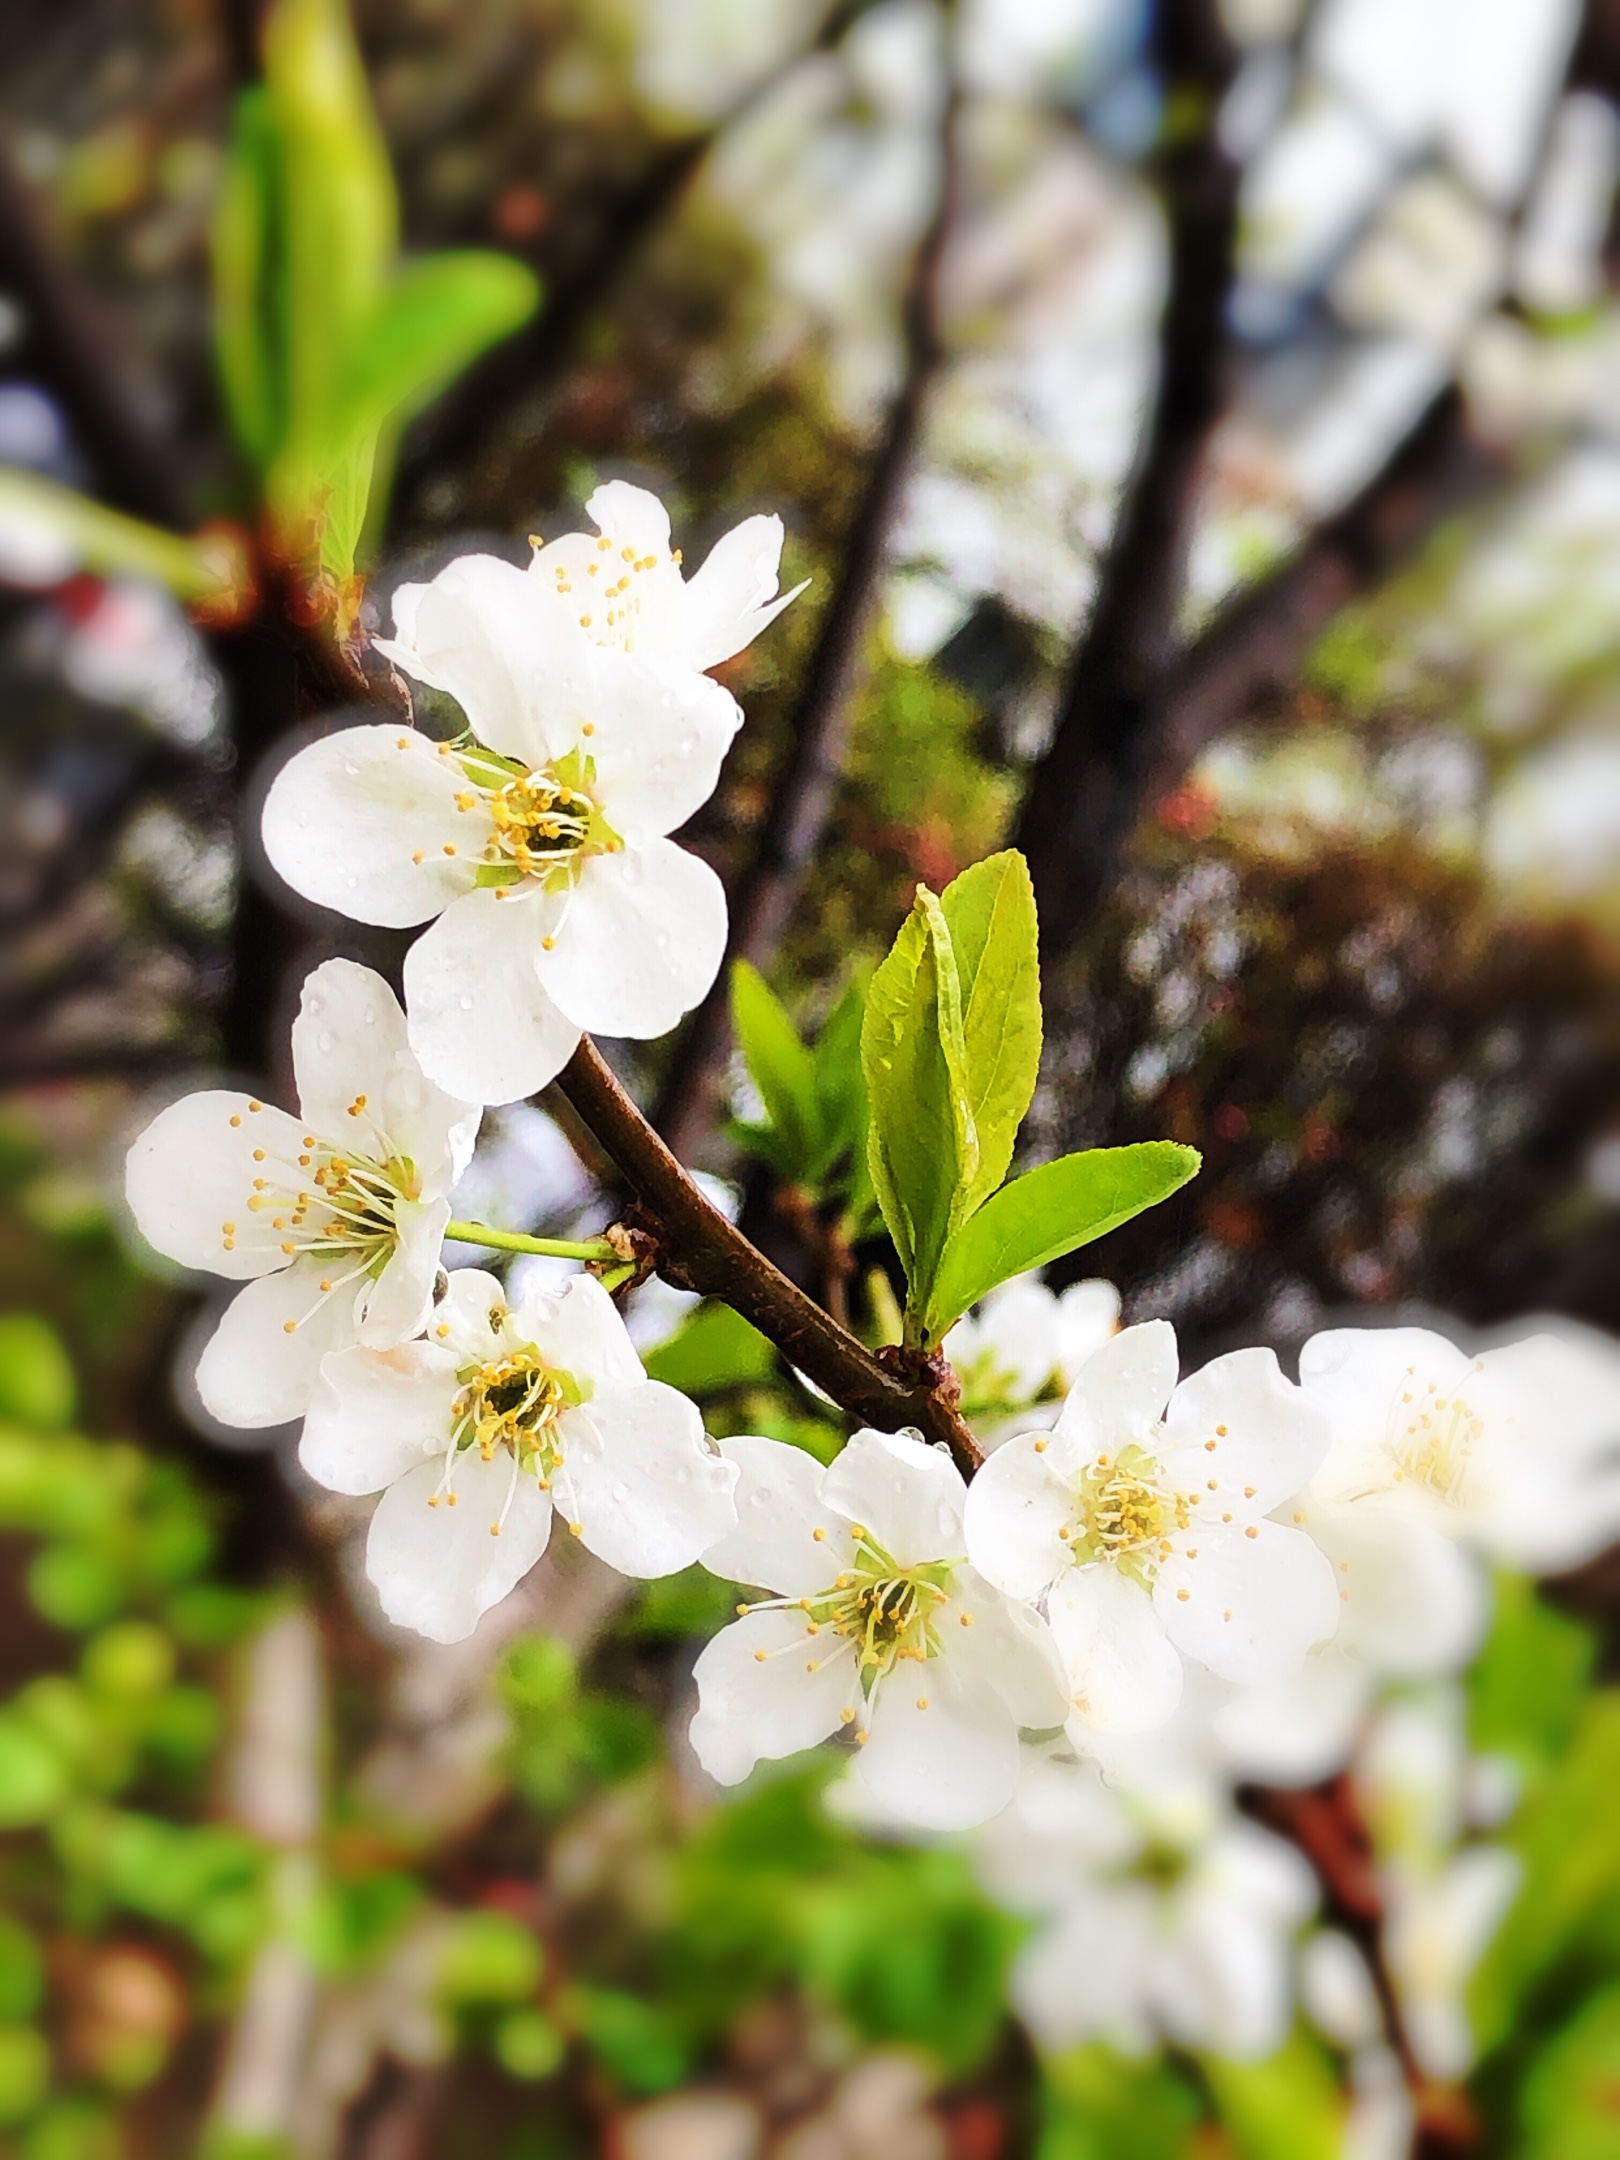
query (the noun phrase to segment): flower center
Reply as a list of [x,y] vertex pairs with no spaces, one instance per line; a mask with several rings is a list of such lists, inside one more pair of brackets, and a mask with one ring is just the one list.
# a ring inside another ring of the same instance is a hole
[[1156,1571],[1157,1562],[1170,1554],[1169,1532],[1186,1529],[1191,1518],[1184,1497],[1165,1492],[1159,1484],[1157,1460],[1144,1449],[1132,1442],[1114,1458],[1099,1456],[1083,1474],[1075,1491],[1077,1521],[1058,1532],[1068,1542],[1076,1565],[1105,1561],[1146,1583]]
[[940,1652],[935,1622],[948,1598],[958,1561],[939,1561],[901,1568],[864,1528],[856,1526],[854,1566],[820,1594],[800,1602],[809,1613],[813,1631],[826,1628],[853,1646],[863,1690],[870,1695],[877,1683],[903,1661],[925,1662]]
[[547,1363],[534,1345],[524,1345],[502,1357],[463,1370],[460,1390],[453,1402],[453,1443],[457,1450],[476,1446],[487,1463],[501,1446],[510,1450],[518,1468],[532,1472],[546,1488],[565,1456],[556,1429],[564,1413],[582,1402],[584,1393],[572,1375]]
[[1395,1481],[1416,1483],[1445,1501],[1454,1502],[1460,1498],[1468,1476],[1474,1449],[1484,1429],[1483,1420],[1461,1395],[1443,1395],[1437,1382],[1421,1383],[1414,1368],[1409,1368],[1407,1381],[1391,1405],[1386,1445],[1393,1460]]
[[467,737],[455,745],[441,745],[442,754],[457,756],[472,786],[455,798],[463,812],[482,806],[491,822],[476,877],[480,885],[499,888],[534,879],[550,890],[563,890],[574,882],[584,858],[621,851],[624,842],[608,822],[595,799],[596,761],[580,749],[544,766],[528,770]]
[[[307,1254],[329,1259],[332,1271],[320,1280],[318,1304],[345,1284],[380,1273],[395,1250],[397,1205],[418,1196],[414,1165],[392,1153],[385,1138],[367,1113],[367,1098],[361,1094],[349,1107],[349,1115],[365,1124],[381,1148],[378,1156],[338,1149],[306,1131],[295,1157],[283,1156],[269,1145],[252,1149],[256,1173],[238,1215],[221,1223],[222,1250],[232,1252],[245,1240],[262,1249],[272,1242],[288,1263]],[[302,1319],[283,1323],[286,1332],[295,1333]],[[263,1109],[254,1100],[248,1104],[249,1117]]]

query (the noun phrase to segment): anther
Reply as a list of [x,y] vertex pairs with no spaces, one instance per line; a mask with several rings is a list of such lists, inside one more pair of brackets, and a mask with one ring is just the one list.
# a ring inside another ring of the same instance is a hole
[[229,1123],[232,1128],[239,1128],[242,1123],[242,1117],[238,1114],[234,1114],[229,1118]]
[[448,857],[454,857],[457,853],[457,848],[455,844],[451,843],[444,843],[442,849],[443,854]]
[[1258,1526],[1252,1524],[1245,1527],[1245,1536],[1250,1539],[1256,1539],[1258,1536]]
[[1187,1602],[1190,1598],[1190,1593],[1189,1589],[1185,1587],[1180,1587],[1176,1593],[1178,1601]]
[[916,1706],[919,1711],[926,1711],[929,1706],[929,1699],[925,1696],[921,1696],[916,1699]]
[[1046,1452],[1049,1444],[1045,1439],[1041,1439],[1034,1442],[1033,1447],[1033,1451],[1038,1454]]
[[959,1625],[963,1627],[970,1627],[973,1623],[973,1615],[969,1612],[964,1611],[959,1616]]
[[812,1532],[813,1541],[820,1542],[825,1541],[826,1533],[824,1528],[820,1527],[815,1527]]

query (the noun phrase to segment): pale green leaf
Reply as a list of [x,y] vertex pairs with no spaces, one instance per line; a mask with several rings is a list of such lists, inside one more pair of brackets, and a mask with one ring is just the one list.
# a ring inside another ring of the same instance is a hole
[[952,1233],[927,1304],[927,1339],[936,1343],[954,1321],[1002,1281],[1062,1257],[1171,1196],[1195,1174],[1201,1161],[1196,1150],[1173,1142],[1155,1141],[1070,1155],[1041,1166],[1003,1187]]
[[276,260],[281,179],[278,139],[266,91],[258,85],[238,97],[233,116],[231,138],[211,233],[211,257],[215,351],[231,420],[241,447],[260,467],[268,463],[279,443],[286,421],[282,357],[284,328],[277,305],[279,280]]
[[531,271],[510,257],[479,250],[426,256],[402,268],[385,293],[356,353],[344,401],[344,425],[359,432],[394,416],[408,417],[431,399],[483,349],[513,331],[533,313],[539,299],[539,282]]
[[1042,1037],[1036,906],[1029,870],[1022,855],[1010,849],[971,866],[945,889],[940,903],[950,930],[960,983],[967,1085],[979,1152],[978,1169],[962,1195],[960,1214],[970,1214],[1002,1183],[1011,1161],[1016,1135],[1035,1089]]
[[1260,2061],[1238,2060],[1211,2053],[1200,2058],[1200,2065],[1216,2105],[1221,2124],[1240,2160],[1341,2160],[1346,2116],[1337,2079],[1320,2046],[1298,2029],[1280,2049]]
[[960,1193],[976,1172],[977,1148],[967,1101],[959,984],[947,926],[935,895],[919,886],[916,904],[870,984],[862,1030],[862,1062],[871,1108],[868,1161],[879,1204],[907,1276],[912,1310],[922,1310],[951,1228]]
[[816,1083],[815,1063],[787,1012],[756,968],[741,960],[733,966],[731,978],[731,1011],[736,1036],[750,1075],[764,1103],[777,1144],[775,1158],[786,1176],[799,1179],[807,1177],[823,1143],[823,1124]]

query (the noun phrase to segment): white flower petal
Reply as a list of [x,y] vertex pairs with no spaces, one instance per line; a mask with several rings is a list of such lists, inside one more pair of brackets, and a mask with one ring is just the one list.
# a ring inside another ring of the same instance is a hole
[[1313,1501],[1307,1495],[1293,1512],[1332,1564],[1342,1604],[1337,1638],[1381,1673],[1401,1679],[1437,1677],[1462,1670],[1479,1647],[1489,1618],[1489,1591],[1483,1569],[1475,1556],[1431,1524],[1382,1507]]
[[387,983],[372,970],[340,958],[324,962],[306,978],[292,1033],[293,1064],[305,1126],[335,1146],[381,1162],[392,1155],[411,1161],[420,1198],[441,1198],[470,1161],[480,1120],[478,1107],[449,1096],[426,1079],[409,1047],[405,1014]]
[[537,1283],[524,1284],[513,1303],[510,1334],[517,1339],[534,1343],[548,1363],[568,1372],[594,1390],[634,1388],[646,1382],[644,1369],[610,1295],[595,1277],[582,1273],[570,1277],[559,1292],[548,1292]]
[[598,486],[586,503],[586,512],[614,549],[630,546],[638,557],[668,557],[672,549],[668,512],[656,493],[617,479]]
[[1331,1330],[1309,1339],[1300,1353],[1300,1383],[1307,1400],[1327,1416],[1333,1429],[1332,1445],[1313,1482],[1324,1496],[1346,1495],[1391,1485],[1394,1465],[1387,1445],[1404,1395],[1426,1392],[1429,1381],[1448,1386],[1465,1374],[1468,1361],[1457,1347],[1433,1331],[1413,1328]]
[[419,680],[444,691],[459,703],[478,739],[496,751],[534,769],[573,747],[573,735],[558,741],[548,725],[559,698],[580,673],[587,646],[570,613],[554,605],[537,605],[535,584],[527,572],[492,556],[468,555],[455,559],[427,585],[401,588],[395,595],[396,638],[375,641],[376,649]]
[[1057,1300],[1056,1333],[1059,1366],[1065,1385],[1071,1385],[1087,1358],[1113,1338],[1118,1329],[1121,1302],[1117,1288],[1106,1279],[1087,1279],[1066,1287]]
[[736,1524],[702,1554],[704,1567],[721,1578],[795,1598],[825,1590],[854,1558],[848,1525],[822,1498],[823,1466],[803,1450],[768,1438],[743,1435],[720,1440],[721,1455],[739,1469],[735,1492]]
[[690,1727],[690,1741],[702,1767],[722,1785],[740,1783],[760,1760],[786,1757],[818,1743],[843,1724],[842,1711],[855,1709],[860,1697],[854,1658],[846,1649],[823,1661],[823,1637],[809,1637],[802,1616],[777,1610],[753,1614],[722,1629],[705,1647],[694,1668],[700,1703]]
[[211,1090],[186,1095],[159,1114],[131,1146],[126,1163],[126,1197],[139,1230],[153,1248],[182,1264],[242,1281],[284,1269],[287,1258],[267,1213],[249,1211],[255,1177],[264,1175],[267,1166],[255,1161],[255,1149],[265,1150],[272,1172],[281,1163],[295,1180],[303,1128],[285,1113],[233,1091]]
[[969,1568],[958,1572],[950,1601],[939,1624],[953,1670],[974,1673],[993,1686],[1005,1702],[1017,1727],[1036,1732],[1061,1726],[1070,1708],[1064,1667],[1048,1624],[1028,1606],[1010,1603]]
[[561,904],[553,895],[525,894],[503,899],[497,889],[472,892],[451,906],[406,955],[404,976],[412,1046],[425,1073],[441,1087],[468,1101],[502,1103],[532,1095],[554,1078],[578,1045],[580,1026],[563,1015],[540,982],[535,965],[540,943]]
[[458,810],[455,796],[468,785],[458,762],[440,756],[428,738],[398,724],[345,729],[308,745],[284,765],[268,792],[262,819],[263,842],[272,865],[289,886],[308,899],[360,922],[405,928],[430,919],[473,883],[476,862],[490,828],[487,814]]
[[710,989],[724,954],[727,920],[724,888],[709,866],[664,838],[652,838],[645,846],[585,859],[551,949],[535,948],[534,965],[544,991],[578,1029],[645,1040],[666,1033]]
[[971,1661],[958,1659],[954,1641],[947,1652],[921,1663],[900,1662],[879,1681],[865,1745],[856,1754],[856,1773],[880,1807],[901,1821],[936,1831],[961,1831],[984,1823],[1006,1806],[1016,1790],[1020,1770],[1016,1722],[997,1687]]
[[1149,1441],[1175,1389],[1179,1367],[1174,1330],[1168,1322],[1156,1320],[1123,1330],[1087,1358],[1059,1416],[1057,1431],[1082,1445],[1090,1456],[1101,1450],[1111,1452],[1130,1440]]
[[[1331,1435],[1327,1422],[1283,1376],[1270,1349],[1245,1348],[1217,1359],[1181,1383],[1171,1400],[1159,1461],[1171,1485],[1197,1493],[1205,1510],[1240,1504],[1254,1513],[1266,1514],[1300,1490],[1325,1455]],[[1207,1494],[1207,1478],[1218,1478],[1219,1496]]]
[[725,755],[741,723],[742,713],[731,693],[705,676],[660,669],[607,649],[595,655],[588,715],[593,732],[583,745],[596,765],[592,791],[611,827],[634,849],[683,825],[713,793]]
[[1190,1540],[1197,1558],[1180,1549],[1162,1562],[1152,1597],[1165,1631],[1178,1648],[1225,1678],[1250,1686],[1275,1680],[1298,1668],[1311,1646],[1334,1635],[1340,1606],[1331,1563],[1303,1532],[1266,1521],[1243,1527],[1199,1526]]
[[685,586],[681,619],[681,659],[693,667],[708,670],[742,650],[806,588],[808,580],[784,595],[777,594],[783,526],[775,515],[758,515],[745,520],[721,538]]
[[622,1574],[643,1578],[663,1576],[693,1564],[735,1522],[736,1465],[708,1452],[697,1407],[672,1387],[645,1380],[639,1385],[607,1390],[561,1421],[567,1456],[553,1483],[559,1505],[576,1507],[582,1543]]
[[1316,1783],[1346,1765],[1374,1695],[1376,1680],[1373,1669],[1332,1642],[1309,1655],[1297,1673],[1264,1687],[1239,1689],[1213,1713],[1213,1728],[1234,1777],[1290,1787]]
[[409,1343],[383,1353],[353,1347],[324,1357],[299,1446],[299,1463],[316,1482],[338,1493],[357,1495],[379,1491],[436,1451],[441,1457],[450,1438],[452,1401],[457,1389],[455,1354],[428,1343]]
[[903,1568],[934,1560],[965,1556],[962,1515],[967,1488],[949,1456],[909,1434],[889,1435],[864,1428],[855,1434],[825,1473],[821,1488],[823,1503],[869,1531],[877,1543]]
[[1071,1570],[1053,1587],[1048,1600],[1049,1622],[1067,1672],[1074,1713],[1083,1724],[1107,1733],[1147,1732],[1169,1721],[1181,1699],[1182,1662],[1166,1636],[1149,1591],[1111,1566],[1096,1564]]
[[428,1323],[445,1230],[451,1217],[447,1198],[423,1203],[400,1202],[395,1209],[396,1246],[376,1282],[364,1287],[357,1308],[359,1340],[370,1349],[385,1349],[412,1337]]
[[[982,1303],[973,1334],[974,1352],[986,1361],[1007,1388],[1007,1400],[1019,1403],[1032,1401],[1052,1377],[1058,1363],[1057,1300],[1051,1291],[1030,1276],[999,1285]],[[967,1348],[951,1341],[951,1353],[960,1365],[967,1363]]]
[[511,1456],[499,1449],[486,1464],[475,1447],[458,1456],[454,1470],[455,1506],[444,1499],[430,1506],[443,1466],[430,1460],[400,1477],[384,1491],[373,1516],[367,1543],[366,1570],[389,1620],[445,1644],[471,1635],[483,1613],[503,1599],[540,1559],[549,1538],[553,1508],[532,1477],[519,1476],[513,1489]]
[[1072,1556],[1059,1531],[1073,1525],[1075,1502],[1073,1490],[1052,1466],[1053,1448],[1045,1434],[1027,1433],[1010,1437],[983,1463],[968,1488],[965,1509],[965,1536],[968,1555],[979,1572],[1009,1596],[1033,1598],[1072,1569]]
[[1105,2035],[1140,2049],[1149,2042],[1142,2028],[1148,1978],[1155,1954],[1157,1901],[1148,1885],[1132,1882],[1090,1890],[1071,1899],[1056,1922],[1025,1946],[1012,1969],[1009,1991],[1020,2018],[1043,2047],[1064,2049],[1092,2036]]
[[286,1423],[306,1413],[314,1393],[323,1356],[355,1343],[357,1287],[352,1281],[324,1296],[320,1291],[324,1262],[303,1256],[282,1271],[248,1284],[231,1302],[197,1364],[196,1385],[205,1407],[223,1423],[253,1429]]
[[498,1317],[506,1313],[506,1293],[500,1279],[480,1268],[461,1268],[450,1271],[444,1295],[435,1305],[430,1320],[431,1338],[453,1353],[457,1365],[492,1362],[508,1353],[509,1334]]

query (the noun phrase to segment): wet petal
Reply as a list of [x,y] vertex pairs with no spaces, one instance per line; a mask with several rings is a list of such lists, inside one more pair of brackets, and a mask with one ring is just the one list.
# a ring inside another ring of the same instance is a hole
[[1074,1713],[1084,1725],[1112,1734],[1150,1731],[1170,1720],[1182,1696],[1182,1664],[1156,1613],[1152,1595],[1138,1583],[1107,1565],[1071,1568],[1049,1594],[1049,1622],[1068,1675]]
[[456,797],[468,787],[459,763],[441,756],[427,737],[397,724],[347,729],[312,743],[289,760],[277,776],[264,803],[262,833],[268,858],[285,882],[304,897],[356,921],[403,928],[428,920],[473,884],[476,861],[490,829],[487,812],[459,810]]
[[483,1613],[504,1598],[538,1561],[549,1539],[553,1508],[532,1477],[519,1476],[513,1488],[511,1456],[501,1449],[486,1463],[474,1448],[458,1456],[454,1471],[455,1506],[445,1498],[430,1505],[442,1472],[440,1463],[428,1460],[390,1485],[376,1506],[367,1542],[366,1570],[389,1620],[439,1642],[456,1642],[471,1634]]
[[440,1087],[467,1101],[502,1103],[532,1095],[554,1078],[578,1045],[580,1026],[562,1014],[539,980],[535,964],[540,942],[559,904],[552,895],[502,898],[498,890],[479,890],[454,904],[408,952],[404,973],[412,1045],[424,1070]]
[[903,1568],[932,1560],[966,1557],[962,1518],[967,1488],[949,1456],[906,1434],[890,1435],[863,1428],[854,1435],[823,1476],[822,1503],[868,1529],[879,1545]]
[[242,1281],[283,1269],[288,1261],[269,1211],[250,1209],[256,1177],[293,1184],[303,1176],[297,1164],[304,1129],[285,1113],[234,1091],[212,1090],[186,1095],[159,1114],[131,1146],[126,1163],[126,1196],[138,1229],[154,1249],[179,1263]]
[[803,1450],[775,1440],[743,1435],[720,1441],[721,1456],[738,1466],[739,1477],[734,1496],[737,1523],[702,1554],[703,1564],[711,1573],[742,1585],[762,1587],[778,1595],[805,1596],[825,1589],[849,1564],[854,1554],[847,1523],[822,1498],[823,1467]]
[[802,1616],[772,1610],[750,1615],[721,1630],[705,1647],[694,1668],[700,1703],[690,1728],[690,1741],[702,1767],[722,1785],[740,1783],[761,1759],[779,1759],[813,1746],[841,1727],[844,1709],[854,1710],[860,1695],[853,1656],[845,1649],[824,1660],[821,1649],[824,1638],[808,1636]]
[[555,930],[552,950],[537,947],[533,963],[544,991],[577,1029],[645,1040],[668,1032],[710,989],[724,953],[727,920],[724,888],[709,866],[667,840],[655,837],[643,847],[586,859]]
[[284,1270],[247,1285],[231,1302],[199,1361],[195,1382],[206,1409],[224,1423],[252,1429],[278,1425],[302,1416],[310,1405],[324,1355],[353,1345],[357,1336],[357,1284],[343,1282],[328,1295],[319,1290],[326,1262],[303,1256]]
[[970,1662],[946,1653],[921,1663],[902,1661],[880,1680],[866,1740],[856,1756],[856,1773],[881,1808],[903,1822],[938,1831],[963,1831],[985,1822],[1004,1808],[1017,1788],[1020,1753],[1014,1719],[998,1687]]
[[1331,1637],[1338,1623],[1339,1603],[1332,1564],[1303,1532],[1265,1521],[1242,1528],[1204,1527],[1197,1532],[1193,1558],[1184,1548],[1162,1562],[1152,1598],[1166,1633],[1180,1650],[1225,1678],[1250,1686],[1278,1679],[1297,1669],[1312,1646]]
[[691,1565],[734,1524],[737,1467],[706,1448],[700,1413],[687,1398],[671,1387],[651,1382],[601,1392],[585,1409],[565,1416],[566,1458],[553,1484],[560,1505],[576,1507],[582,1543],[622,1574],[643,1578],[664,1576]]
[[456,1357],[441,1347],[415,1342],[382,1353],[355,1347],[325,1357],[299,1445],[299,1462],[312,1479],[333,1491],[354,1495],[377,1492],[436,1452],[441,1457],[450,1439],[452,1401],[457,1391]]
[[975,1567],[1001,1590],[1014,1597],[1034,1598],[1072,1569],[1072,1554],[1060,1533],[1074,1524],[1075,1491],[1053,1464],[1054,1449],[1046,1434],[1026,1433],[1007,1439],[978,1470],[967,1492],[965,1519],[966,1547]]

